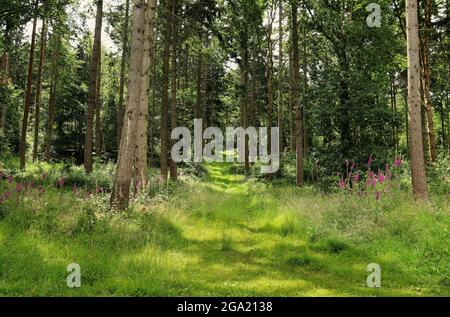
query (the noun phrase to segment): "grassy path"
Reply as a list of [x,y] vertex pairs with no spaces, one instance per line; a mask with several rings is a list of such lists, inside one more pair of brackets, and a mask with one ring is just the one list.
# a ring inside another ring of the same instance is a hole
[[[204,182],[191,182],[179,186],[171,199],[140,205],[137,212],[95,217],[95,205],[82,206],[70,195],[49,194],[32,208],[24,205],[0,221],[0,295],[55,295],[78,296],[86,295],[113,296],[175,296],[179,295],[214,296],[330,296],[361,295],[365,296],[446,294],[448,287],[435,288],[436,280],[421,280],[405,265],[414,255],[410,249],[398,254],[399,242],[395,240],[376,241],[369,245],[350,245],[336,239],[315,237],[302,213],[315,213],[336,203],[332,200],[312,195],[301,197],[304,193],[293,187],[272,187],[262,183],[246,182],[243,176],[230,174],[229,165],[212,164],[207,166],[208,174]],[[69,289],[66,285],[66,265],[73,262],[79,263],[82,271],[82,286],[78,289]],[[382,288],[374,289],[366,287],[367,265],[374,261],[382,266]]]

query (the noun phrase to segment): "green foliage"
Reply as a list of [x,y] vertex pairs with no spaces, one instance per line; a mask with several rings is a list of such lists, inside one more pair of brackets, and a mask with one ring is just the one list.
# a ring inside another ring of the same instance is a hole
[[6,136],[3,131],[4,130],[0,130],[0,159],[3,159],[10,155],[10,148],[9,143]]
[[432,193],[439,195],[444,195],[450,193],[450,160],[448,156],[440,155],[436,162],[431,165],[427,170],[427,174],[429,181],[429,185]]

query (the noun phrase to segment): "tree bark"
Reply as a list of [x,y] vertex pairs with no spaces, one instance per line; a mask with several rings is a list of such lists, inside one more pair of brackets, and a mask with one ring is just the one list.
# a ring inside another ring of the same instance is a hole
[[303,54],[302,65],[303,81],[302,100],[303,106],[302,110],[303,128],[303,155],[307,155],[309,148],[308,120],[308,118],[305,111],[308,107],[308,99],[307,95],[308,89],[308,83],[307,64],[308,60],[307,59],[307,41],[306,43],[307,35],[307,27],[305,23],[303,26]]
[[[174,17],[177,13],[175,5],[172,9],[173,16],[172,17],[172,41],[171,45],[172,49],[172,58],[171,65],[172,63],[171,86],[171,129],[175,129],[177,126],[177,40],[178,42],[177,33],[178,33],[176,21]],[[172,181],[176,181],[178,177],[177,172],[177,167],[176,162],[170,159],[170,176]],[[175,140],[172,141],[172,145],[175,144]]]
[[170,53],[172,32],[171,23],[171,15],[173,4],[173,0],[166,0],[165,9],[165,27],[163,56],[162,85],[161,121],[161,148],[160,161],[161,177],[166,180],[168,176],[168,128],[169,90]]
[[[155,166],[154,155],[155,157],[154,138],[154,131],[156,111],[156,81],[157,63],[152,62],[153,67],[151,80],[153,84],[152,91],[152,103],[149,124],[149,162],[150,166]],[[156,56],[157,52],[157,37],[155,33],[154,37],[153,48],[151,59],[154,60]]]
[[[4,37],[5,47],[1,57],[0,74],[0,85],[7,85],[9,81],[9,49],[11,45],[11,39],[9,31],[10,28],[7,24]],[[4,100],[0,104],[0,129],[5,129],[7,109],[8,106]]]
[[41,104],[42,82],[42,75],[44,66],[45,58],[46,40],[46,36],[47,28],[45,19],[43,19],[42,23],[41,36],[40,57],[39,59],[38,74],[36,91],[35,114],[34,138],[33,151],[33,161],[36,161],[38,158],[39,132],[40,124],[40,108]]
[[125,107],[124,104],[125,76],[126,63],[128,54],[128,37],[129,29],[128,31],[129,25],[129,12],[130,0],[126,0],[125,15],[125,22],[123,35],[121,64],[120,73],[119,99],[118,110],[118,120],[117,143],[118,150],[119,150],[122,132],[122,127],[123,127]]
[[425,29],[423,32],[422,50],[423,70],[423,91],[428,127],[428,137],[430,156],[432,162],[436,161],[437,156],[436,141],[434,125],[433,118],[433,111],[430,92],[430,88],[431,80],[429,62],[430,58],[429,37],[429,33],[431,28],[432,0],[425,0]]
[[273,82],[272,78],[273,54],[272,35],[273,31],[273,24],[274,16],[273,1],[268,5],[270,6],[268,15],[267,38],[267,50],[266,69],[267,91],[268,96],[267,103],[267,116],[268,146],[267,152],[270,156],[271,152],[271,132],[273,112]]
[[408,72],[408,97],[409,119],[410,141],[411,170],[413,191],[416,199],[428,199],[427,189],[425,168],[422,139],[421,116],[420,78],[419,44],[418,25],[417,0],[406,0],[406,18],[407,40]]
[[198,57],[197,66],[197,81],[196,86],[197,84],[196,99],[196,103],[194,113],[194,118],[198,119],[202,119],[202,115],[203,111],[202,108],[203,104],[202,97],[203,99],[202,88],[202,80],[203,60],[203,54],[204,53],[200,52]]
[[[247,107],[248,95],[248,88],[249,66],[249,54],[247,46],[248,44],[246,41],[241,48],[241,57],[242,59],[240,67],[241,77],[241,84],[240,119],[240,123],[242,128],[246,129],[248,125],[248,111]],[[245,161],[244,165],[245,167],[245,171],[247,175],[250,173],[249,154],[249,142],[247,134],[245,137]]]
[[94,117],[96,105],[96,96],[99,73],[99,51],[101,48],[101,31],[102,27],[103,5],[103,0],[97,0],[97,8],[95,28],[94,40],[90,70],[90,78],[88,96],[88,103],[87,116],[86,129],[84,153],[84,168],[86,173],[91,173],[93,166],[93,147],[94,125]]
[[298,30],[297,12],[298,8],[296,1],[293,1],[291,5],[292,11],[292,28],[291,30],[292,34],[293,56],[293,77],[294,77],[292,90],[293,100],[295,112],[295,137],[296,159],[296,185],[300,187],[304,186],[303,154],[303,124],[302,111],[301,106],[299,100],[299,85],[300,81],[299,64]]
[[119,149],[116,173],[111,196],[111,205],[118,208],[119,210],[123,210],[127,208],[129,201],[130,189],[133,172],[133,160],[135,151],[138,120],[138,114],[140,106],[143,56],[144,32],[144,26],[145,16],[143,0],[134,0],[133,17],[133,27],[132,44],[130,58],[130,66],[128,88],[128,101],[126,104],[126,108],[122,131],[121,142]]
[[289,52],[289,84],[290,88],[289,103],[289,135],[290,147],[290,151],[293,152],[295,151],[295,133],[294,110],[294,98],[293,94],[294,78],[293,56],[292,33],[291,31],[291,36]]
[[[95,105],[95,154],[98,158],[101,154],[102,150],[102,140],[101,117],[101,67],[102,63],[101,58],[101,48],[100,46],[97,52],[98,56],[97,58],[98,60],[98,72],[96,88]],[[101,39],[100,42],[101,44]]]
[[52,70],[50,88],[50,92],[48,108],[48,114],[46,131],[44,153],[44,158],[48,163],[51,159],[52,133],[53,127],[54,111],[58,78],[59,66],[59,59],[61,43],[61,39],[60,34],[53,34],[54,40],[53,46],[52,63]]
[[279,53],[279,59],[278,82],[278,116],[279,138],[279,152],[281,158],[284,148],[283,143],[284,145],[283,138],[284,137],[283,130],[284,125],[283,112],[283,86],[284,88],[283,77],[283,44],[283,4],[282,0],[278,0],[279,10],[279,24],[278,28],[279,34],[279,49],[278,47]]
[[148,166],[147,153],[148,147],[147,143],[148,137],[148,110],[150,69],[152,69],[152,47],[154,40],[154,24],[156,9],[156,0],[150,0],[148,4],[145,7],[144,37],[143,50],[143,55],[141,81],[141,93],[139,110],[138,115],[138,122],[137,141],[134,160],[135,168],[135,189],[145,188],[148,183]]
[[24,170],[26,163],[26,142],[28,123],[29,112],[31,103],[31,97],[33,69],[35,49],[36,31],[38,13],[38,9],[39,1],[37,0],[35,4],[35,11],[33,21],[32,34],[31,41],[31,45],[29,57],[28,74],[26,90],[25,94],[25,98],[23,114],[21,135],[20,144],[20,169]]

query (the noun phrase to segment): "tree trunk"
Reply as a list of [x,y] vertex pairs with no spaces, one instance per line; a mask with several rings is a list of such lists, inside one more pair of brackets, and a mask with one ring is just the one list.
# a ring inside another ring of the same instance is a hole
[[169,84],[170,52],[172,32],[171,21],[171,15],[173,4],[173,0],[166,0],[165,9],[165,27],[163,60],[162,81],[162,92],[161,115],[161,150],[160,159],[161,177],[166,180],[168,175],[168,120],[169,98]]
[[46,132],[45,140],[44,157],[48,163],[51,159],[52,133],[53,127],[54,111],[56,96],[56,91],[58,79],[59,65],[59,59],[61,43],[61,38],[59,34],[53,34],[54,40],[53,46],[52,63],[52,70],[50,88],[50,92],[48,108],[48,114]]
[[37,0],[35,6],[35,11],[33,20],[33,24],[31,41],[31,45],[29,57],[28,74],[26,90],[25,95],[24,110],[23,115],[21,135],[20,144],[20,169],[24,169],[26,164],[26,140],[28,124],[28,119],[31,102],[31,92],[32,88],[34,56],[35,51],[36,29],[38,13],[38,9],[39,1]]
[[409,119],[410,141],[411,170],[414,195],[416,199],[428,199],[427,189],[426,178],[422,139],[421,115],[420,80],[419,42],[418,27],[417,0],[406,0],[406,18],[407,40],[408,72],[408,97]]
[[202,107],[203,103],[202,98],[203,97],[202,90],[202,80],[203,60],[203,54],[204,53],[200,52],[198,57],[197,68],[197,83],[196,100],[196,104],[194,112],[194,118],[198,119],[202,119],[202,111],[203,113]]
[[[201,72],[202,72],[201,79],[202,79],[201,86],[201,92],[202,96],[201,101],[202,102],[201,107],[201,117],[205,126],[208,126],[207,118],[206,113],[207,112],[208,96],[209,64],[208,56],[206,53],[202,53],[204,54]],[[205,37],[203,46],[207,49],[208,49],[209,45],[208,39],[206,35]]]
[[143,50],[143,55],[141,81],[141,93],[139,110],[138,115],[137,146],[136,144],[134,161],[135,167],[135,189],[145,188],[148,183],[148,167],[147,152],[148,148],[147,144],[148,136],[148,110],[150,69],[152,69],[152,61],[151,57],[153,53],[151,51],[154,40],[154,24],[156,9],[156,0],[150,0],[148,4],[145,7],[144,37]]
[[307,93],[308,91],[308,85],[307,64],[308,60],[307,59],[307,45],[306,41],[307,37],[307,27],[305,23],[303,26],[303,56],[302,65],[303,81],[302,100],[303,106],[302,110],[303,126],[303,138],[304,142],[303,147],[303,153],[305,156],[308,152],[309,148],[308,120],[308,118],[306,114],[305,109],[307,109],[308,101]]
[[42,22],[40,54],[38,70],[38,74],[36,91],[35,114],[34,138],[33,151],[33,161],[36,161],[38,158],[39,132],[40,124],[40,108],[42,88],[42,76],[44,65],[45,56],[46,40],[46,36],[47,28],[45,18]]
[[[178,42],[177,33],[177,25],[176,21],[174,17],[177,13],[175,5],[172,9],[173,16],[172,19],[172,41],[171,45],[172,49],[172,60],[171,65],[172,63],[171,86],[171,130],[175,129],[177,126],[177,40]],[[177,166],[175,161],[170,160],[171,164],[170,165],[170,176],[172,181],[176,181],[178,176],[177,173]],[[172,141],[172,145],[175,144],[175,140]]]
[[[9,27],[7,24],[4,37],[5,46],[4,51],[1,57],[0,74],[0,85],[4,85],[8,84],[9,80],[9,48],[11,44],[11,40],[9,31]],[[7,105],[3,100],[0,104],[0,129],[4,129],[6,123]]]
[[[295,133],[294,110],[294,98],[293,94],[294,78],[293,55],[292,32],[290,34],[289,57],[289,84],[290,88],[289,101],[289,135],[290,151],[293,152],[295,151]],[[292,20],[290,17],[290,24],[292,27]]]
[[130,58],[130,66],[128,88],[128,101],[126,104],[126,108],[122,131],[121,142],[119,149],[116,173],[111,196],[111,205],[118,208],[119,210],[123,210],[127,208],[129,201],[130,189],[133,172],[133,160],[135,151],[138,120],[138,114],[140,106],[143,56],[144,34],[144,24],[145,16],[143,0],[135,0],[133,11],[133,27],[132,44]]
[[101,58],[101,48],[100,46],[97,53],[98,55],[98,72],[96,88],[95,107],[95,154],[98,158],[101,154],[102,150],[102,140],[101,117],[101,67],[102,63]]
[[[152,104],[150,116],[149,129],[149,162],[150,166],[155,166],[154,158],[155,154],[154,141],[154,131],[156,111],[156,81],[157,63],[152,62],[153,67],[151,80],[153,84],[152,87]],[[154,38],[152,55],[151,57],[153,61],[157,54],[157,36],[155,33]],[[156,30],[153,31],[156,32]]]
[[296,185],[300,187],[304,185],[303,156],[303,124],[302,111],[299,99],[299,85],[300,81],[299,66],[299,58],[298,35],[298,27],[297,14],[298,6],[295,0],[291,3],[292,13],[292,28],[291,30],[292,34],[293,56],[293,83],[292,90],[293,102],[295,113],[295,137],[296,159]]
[[273,9],[273,1],[268,5],[270,6],[268,15],[267,38],[267,50],[266,69],[267,91],[268,96],[267,105],[267,123],[268,139],[267,145],[268,147],[267,152],[270,156],[271,152],[271,133],[273,110],[273,84],[272,77],[273,55],[272,35],[273,29],[273,19],[274,19],[273,15],[274,10]]
[[443,149],[445,150],[447,148],[446,144],[446,130],[445,125],[446,127],[445,120],[446,118],[444,105],[444,101],[442,98],[440,101],[440,111],[441,127],[442,135],[441,140]]
[[434,125],[433,120],[433,112],[430,91],[430,86],[431,82],[429,62],[430,57],[429,38],[429,31],[431,28],[432,0],[425,0],[425,29],[423,32],[422,50],[423,70],[423,91],[428,127],[428,138],[430,154],[431,161],[435,161],[437,157],[436,141]]
[[279,138],[279,150],[280,158],[283,154],[284,149],[283,142],[283,136],[284,138],[283,129],[284,125],[283,112],[283,94],[284,90],[283,75],[284,74],[283,69],[283,9],[283,1],[279,0],[278,4],[279,6],[279,24],[278,28],[279,34],[279,49],[278,47],[279,53],[279,59],[278,82],[278,116]]
[[119,150],[122,132],[122,127],[123,127],[125,107],[124,104],[125,76],[125,72],[128,53],[128,37],[129,29],[128,31],[129,25],[129,12],[130,0],[126,0],[125,15],[125,22],[123,34],[122,49],[121,63],[120,74],[119,99],[118,110],[118,120],[117,143],[118,150]]
[[[249,55],[247,45],[249,43],[244,43],[243,47],[241,47],[241,51],[242,59],[240,67],[241,77],[241,93],[240,116],[240,123],[242,128],[246,129],[248,125],[248,112],[247,105],[248,91]],[[247,134],[245,137],[245,161],[244,165],[246,174],[250,174],[249,153],[249,142]]]
[[103,5],[103,0],[97,0],[97,8],[95,28],[94,40],[90,70],[90,78],[88,96],[88,103],[87,116],[86,129],[84,153],[84,168],[86,173],[91,173],[93,166],[93,147],[94,125],[94,117],[96,105],[96,96],[99,73],[99,51],[101,48],[101,33],[102,27]]

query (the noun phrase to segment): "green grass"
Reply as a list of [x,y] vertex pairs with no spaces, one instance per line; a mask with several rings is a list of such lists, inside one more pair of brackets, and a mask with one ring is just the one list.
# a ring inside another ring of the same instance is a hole
[[[187,178],[156,195],[140,197],[127,212],[117,213],[108,210],[108,196],[99,194],[90,199],[77,198],[71,191],[49,190],[43,195],[32,194],[0,204],[0,295],[41,296],[45,295],[80,296],[297,296],[450,296],[450,215],[448,199],[444,196],[427,204],[413,202],[407,193],[397,193],[377,201],[372,197],[356,197],[340,194],[322,195],[312,188],[299,189],[292,186],[269,184],[234,175],[227,164],[211,164],[206,166],[208,173],[204,179]],[[80,264],[82,273],[81,288],[71,289],[66,286],[67,265],[73,262]],[[375,289],[366,287],[368,263],[379,263],[382,271],[382,288]],[[2,184],[0,192],[9,185]]]

